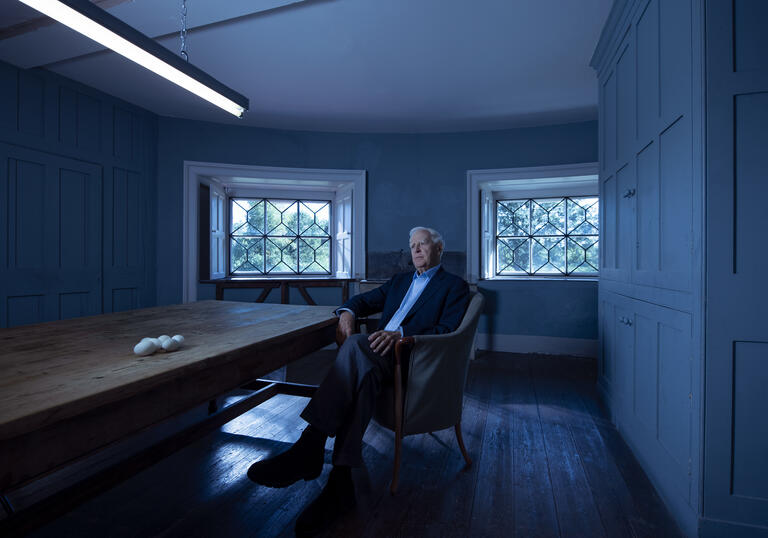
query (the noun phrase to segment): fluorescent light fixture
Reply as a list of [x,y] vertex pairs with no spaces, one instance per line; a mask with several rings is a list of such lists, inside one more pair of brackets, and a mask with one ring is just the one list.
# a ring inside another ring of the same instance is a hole
[[20,1],[146,68],[240,118],[248,108],[249,103],[247,98],[224,85],[203,71],[197,68],[147,36],[87,0],[20,0]]

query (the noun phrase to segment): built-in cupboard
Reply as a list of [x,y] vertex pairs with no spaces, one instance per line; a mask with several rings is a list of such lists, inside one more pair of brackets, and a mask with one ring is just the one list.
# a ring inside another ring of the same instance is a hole
[[701,6],[686,0],[640,0],[616,3],[593,60],[599,79],[601,238],[601,258],[599,296],[600,341],[599,388],[609,406],[614,422],[686,532],[695,532],[699,510],[701,386],[703,148],[701,136],[703,96],[702,87],[703,40]]
[[602,252],[599,292],[600,346],[599,386],[616,424],[685,533],[690,536],[764,537],[768,535],[768,300],[766,231],[768,220],[768,3],[764,0],[616,0],[592,61],[599,79],[601,232]]

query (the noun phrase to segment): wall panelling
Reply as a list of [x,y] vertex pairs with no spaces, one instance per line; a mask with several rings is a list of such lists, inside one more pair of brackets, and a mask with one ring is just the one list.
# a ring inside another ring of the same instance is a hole
[[0,327],[56,320],[155,304],[154,223],[155,211],[156,117],[94,90],[41,70],[22,70],[0,63],[0,211],[4,216],[0,224]]

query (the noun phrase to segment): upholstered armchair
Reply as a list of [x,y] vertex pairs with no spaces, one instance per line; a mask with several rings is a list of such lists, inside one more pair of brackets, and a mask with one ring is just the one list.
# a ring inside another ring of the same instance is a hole
[[[377,422],[395,432],[395,446],[393,478],[389,489],[393,495],[398,489],[403,436],[434,431],[454,427],[459,447],[466,463],[465,470],[471,466],[471,460],[464,445],[461,429],[463,397],[470,357],[474,342],[476,330],[484,299],[480,292],[472,292],[467,310],[459,327],[452,333],[437,335],[420,335],[403,338],[398,341],[395,348],[395,370],[393,386],[387,386],[380,395],[374,415]],[[407,366],[407,375],[403,384],[403,372]]]

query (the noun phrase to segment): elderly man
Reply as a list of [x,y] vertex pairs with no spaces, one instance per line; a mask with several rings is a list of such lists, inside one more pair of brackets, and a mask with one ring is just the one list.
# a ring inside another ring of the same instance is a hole
[[[272,487],[285,487],[301,479],[312,480],[322,472],[326,437],[335,437],[331,472],[327,483],[320,495],[304,510],[297,520],[296,531],[299,535],[313,534],[326,528],[340,515],[355,505],[351,467],[362,466],[362,438],[372,416],[376,399],[384,383],[391,382],[394,370],[392,357],[395,341],[404,336],[453,332],[462,320],[469,298],[468,285],[464,280],[445,271],[440,264],[444,243],[439,233],[430,228],[416,227],[409,234],[411,254],[416,273],[399,273],[379,288],[353,297],[336,311],[339,316],[338,332],[345,340],[330,371],[301,415],[308,424],[298,441],[285,452],[275,457],[254,463],[248,471],[249,478],[257,483]],[[381,323],[378,330],[369,335],[354,334],[355,317],[382,312]]]

